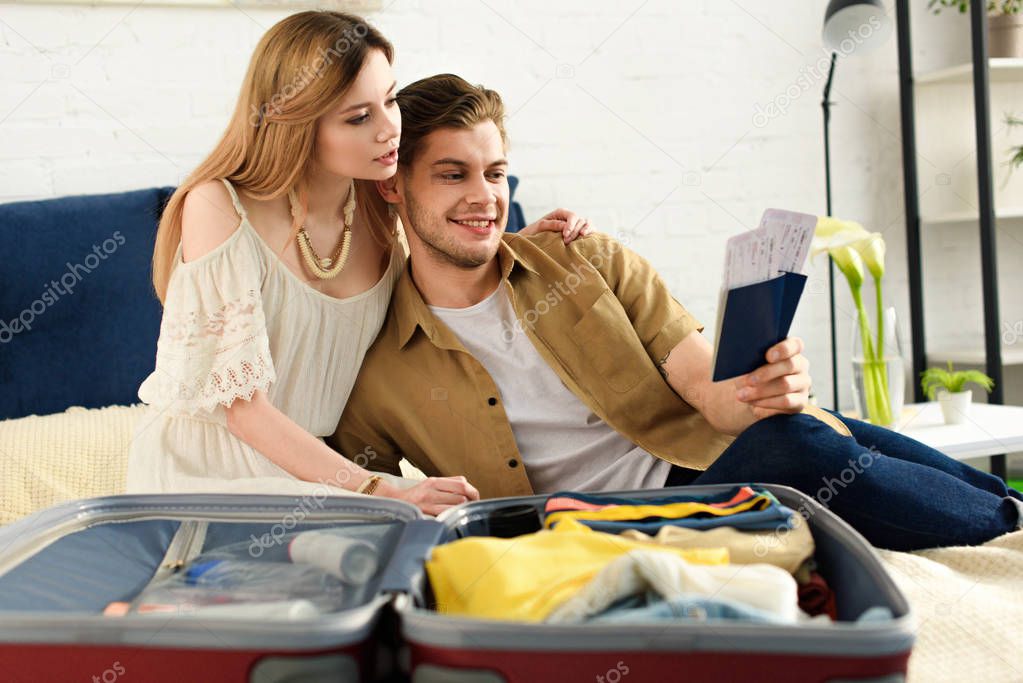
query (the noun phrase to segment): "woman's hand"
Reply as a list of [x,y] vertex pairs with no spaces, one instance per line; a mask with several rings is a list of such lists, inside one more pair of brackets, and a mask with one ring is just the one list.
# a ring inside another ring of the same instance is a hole
[[453,477],[429,477],[412,487],[405,489],[397,488],[381,480],[374,494],[406,501],[415,505],[426,514],[436,515],[451,507],[470,501],[479,500],[479,492],[462,475]]
[[532,235],[546,231],[561,232],[566,245],[578,238],[586,235],[592,230],[588,219],[581,217],[570,211],[559,208],[547,214],[537,221],[523,228],[519,234]]

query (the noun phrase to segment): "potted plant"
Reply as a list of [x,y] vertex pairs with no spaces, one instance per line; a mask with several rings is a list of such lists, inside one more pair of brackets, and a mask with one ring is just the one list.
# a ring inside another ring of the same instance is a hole
[[[994,58],[1023,58],[1023,19],[1020,15],[1023,8],[1023,0],[988,0],[987,5],[989,33],[988,56]],[[956,8],[961,13],[967,13],[971,0],[929,0],[928,7],[938,14],[945,8]]]
[[967,383],[975,383],[990,394],[994,386],[993,380],[985,374],[976,370],[958,371],[954,370],[952,363],[948,361],[948,368],[932,367],[921,373],[921,388],[930,400],[938,400],[946,424],[955,424],[963,422],[967,418],[972,399],[972,391],[964,388]]

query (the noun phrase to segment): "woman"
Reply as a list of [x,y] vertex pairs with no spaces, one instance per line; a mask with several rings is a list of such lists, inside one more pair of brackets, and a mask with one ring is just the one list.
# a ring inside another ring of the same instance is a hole
[[[128,490],[134,492],[233,491],[323,496],[347,490],[407,500],[431,515],[479,496],[463,476],[414,481],[367,472],[373,452],[339,455],[320,438],[334,432],[365,354],[381,327],[394,284],[406,262],[401,230],[373,185],[395,173],[400,131],[390,42],[357,16],[327,11],[308,11],[289,16],[270,29],[254,51],[229,128],[208,158],[185,180],[170,199],[160,221],[153,258],[153,285],[164,307],[155,371],[141,384],[138,397],[151,406],[135,430],[129,456]],[[523,231],[562,230],[566,242],[589,231],[588,222],[560,209]]]

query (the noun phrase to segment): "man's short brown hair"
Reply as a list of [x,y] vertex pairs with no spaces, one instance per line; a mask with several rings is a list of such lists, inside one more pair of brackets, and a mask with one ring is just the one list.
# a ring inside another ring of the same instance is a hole
[[398,164],[406,170],[410,168],[421,149],[424,138],[437,129],[448,128],[467,130],[482,122],[491,121],[496,125],[500,133],[503,146],[508,146],[504,124],[505,110],[499,93],[479,85],[473,85],[453,74],[439,74],[415,82],[401,89],[397,94],[397,100],[401,114],[402,126]]

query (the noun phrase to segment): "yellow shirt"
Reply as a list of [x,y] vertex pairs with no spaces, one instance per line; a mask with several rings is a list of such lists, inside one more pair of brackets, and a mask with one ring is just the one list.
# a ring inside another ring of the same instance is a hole
[[683,519],[699,513],[721,517],[733,515],[749,510],[760,510],[769,506],[772,500],[764,495],[757,495],[737,504],[724,508],[705,503],[694,501],[647,505],[615,505],[599,509],[586,509],[578,510],[568,509],[549,512],[545,515],[544,526],[549,529],[554,528],[569,519],[582,521],[604,521],[609,522],[622,521],[633,522],[646,518]]
[[729,554],[725,548],[694,548],[682,549],[629,540],[615,535],[594,531],[569,518],[555,528],[513,538],[471,537],[436,547],[425,566],[437,603],[437,611],[444,614],[538,622],[591,581],[610,561],[632,550],[663,551],[695,564],[714,565],[728,564]]

